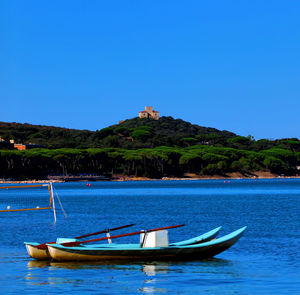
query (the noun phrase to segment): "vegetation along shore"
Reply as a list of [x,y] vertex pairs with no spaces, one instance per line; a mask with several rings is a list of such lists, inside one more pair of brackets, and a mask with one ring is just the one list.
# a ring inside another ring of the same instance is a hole
[[[255,140],[250,136],[246,137],[240,136],[228,131],[222,131],[212,128],[203,127],[170,117],[162,117],[158,120],[135,118],[127,120],[121,123],[96,131],[78,130],[54,127],[14,123],[0,123],[0,178],[13,180],[48,179],[50,175],[83,175],[81,174],[116,176],[120,179],[128,180],[139,179],[213,178],[234,177],[275,177],[279,175],[296,176],[300,173],[300,141],[296,138],[269,140],[265,139]],[[12,143],[16,143],[25,147],[24,150],[17,150]]]

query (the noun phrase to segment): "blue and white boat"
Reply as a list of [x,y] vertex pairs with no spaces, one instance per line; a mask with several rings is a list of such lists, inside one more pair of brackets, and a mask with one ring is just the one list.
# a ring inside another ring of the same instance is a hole
[[[156,232],[156,238],[153,234],[148,243],[144,243],[145,239],[145,235],[141,237],[141,244],[113,244],[109,245],[101,244],[87,246],[83,243],[79,242],[65,242],[61,244],[47,244],[49,254],[52,259],[56,261],[99,261],[122,260],[138,260],[142,261],[151,260],[187,260],[211,258],[229,248],[236,243],[243,234],[247,227],[243,227],[220,238],[200,243],[187,244],[184,242],[166,245],[163,245],[166,240],[164,231]],[[155,239],[162,233],[161,245],[160,242],[156,243]],[[152,229],[148,232],[151,233]],[[120,237],[120,235],[114,237]]]

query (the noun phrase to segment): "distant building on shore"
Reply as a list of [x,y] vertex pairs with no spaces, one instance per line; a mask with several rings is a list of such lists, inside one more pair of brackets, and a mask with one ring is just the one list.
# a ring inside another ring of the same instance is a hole
[[0,150],[1,148],[3,149],[14,150],[12,149],[22,150],[26,150],[36,148],[45,148],[45,146],[44,145],[30,144],[15,143],[15,140],[13,139],[8,140],[10,141],[5,141],[4,139],[0,137]]
[[154,108],[151,106],[148,107],[146,106],[144,111],[140,111],[139,114],[139,118],[152,118],[156,120],[160,119],[159,118],[159,112],[152,109]]

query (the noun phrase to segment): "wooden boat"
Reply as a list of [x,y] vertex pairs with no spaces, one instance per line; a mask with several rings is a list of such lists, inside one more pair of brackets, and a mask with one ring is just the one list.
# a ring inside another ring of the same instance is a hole
[[[37,260],[47,260],[51,259],[48,250],[46,243],[43,244],[35,242],[24,242],[29,256]],[[177,246],[190,245],[202,243],[206,242],[215,238],[221,229],[221,226],[194,238],[174,243],[170,244],[170,246]],[[81,238],[101,233],[108,232],[107,230],[99,232],[70,239],[63,239],[59,238],[55,243],[72,242],[77,241]],[[111,244],[101,244],[100,247],[114,247],[119,245],[111,242]],[[115,228],[109,230],[110,231],[126,227],[128,227],[126,226]],[[131,244],[131,247],[139,247],[139,244]]]
[[[202,243],[189,245],[171,245],[163,247],[143,247],[132,244],[127,244],[120,245],[116,244],[107,247],[99,245],[90,246],[86,246],[83,244],[74,243],[54,244],[47,244],[49,253],[52,259],[56,261],[80,261],[131,260],[186,260],[210,258],[224,251],[236,243],[246,229],[246,226],[223,237]],[[71,246],[75,244],[79,246]]]
[[[50,259],[50,258],[46,244],[48,244],[46,243],[28,242],[24,242],[25,245],[28,253],[30,257],[31,257],[38,260],[46,260]],[[133,226],[135,224],[128,224],[130,225],[126,225],[109,229],[107,229],[96,232],[83,235],[72,238],[57,239],[57,241],[55,242],[48,242],[49,245],[50,244],[56,244],[54,243],[77,241],[81,239],[96,235],[103,234],[101,233],[106,233],[108,238],[110,236],[109,232],[113,231]]]
[[47,248],[45,249],[41,249],[37,247],[42,243],[32,242],[24,242],[27,251],[30,257],[31,257],[38,260],[49,260],[49,257]]

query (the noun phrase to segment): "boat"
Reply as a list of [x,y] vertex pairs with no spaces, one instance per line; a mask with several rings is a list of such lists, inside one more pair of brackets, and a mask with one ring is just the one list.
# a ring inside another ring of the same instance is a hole
[[[247,227],[243,227],[220,238],[202,243],[187,245],[149,246],[152,243],[143,245],[127,244],[116,244],[109,246],[95,245],[91,246],[87,246],[83,243],[77,242],[70,242],[59,244],[47,244],[49,254],[54,261],[95,261],[128,260],[138,260],[142,261],[149,260],[187,260],[211,258],[229,248],[236,243],[243,234]],[[153,229],[147,232],[155,231]],[[124,235],[114,236],[119,237]]]
[[[28,253],[30,257],[31,257],[38,260],[49,260],[50,258],[47,247],[47,243],[29,242],[24,242],[25,245]],[[62,238],[58,239],[54,242],[48,242],[48,244],[51,244],[63,242],[78,241],[81,239],[96,235],[103,234],[101,233],[106,233],[107,237],[111,236],[110,235],[110,232],[113,231],[133,226],[135,224],[128,224],[130,225],[126,225],[109,229],[105,229],[97,232],[87,234],[75,237],[76,238],[70,238],[66,239],[66,238],[62,239]]]
[[[47,260],[51,259],[48,250],[47,243],[44,243],[43,244],[35,242],[24,242],[28,253],[30,257],[39,260]],[[170,246],[177,246],[190,245],[202,243],[215,239],[222,227],[221,226],[214,229],[199,236],[186,240],[170,244]],[[91,234],[69,239],[70,238],[58,238],[55,243],[60,244],[64,242],[72,242],[77,241],[81,238],[91,236],[97,234],[103,233],[107,233],[113,230],[124,228],[133,225],[129,225],[111,229],[109,230],[105,230]],[[123,246],[113,243],[107,244],[101,244],[101,247],[110,247]],[[139,247],[141,244],[131,244],[130,247]],[[49,244],[54,244],[53,243],[48,243]]]
[[47,247],[46,245],[46,249],[41,249],[37,247],[42,243],[34,242],[24,242],[24,243],[26,247],[27,252],[29,255],[31,257],[37,260],[49,260],[50,256],[49,258],[48,251]]

